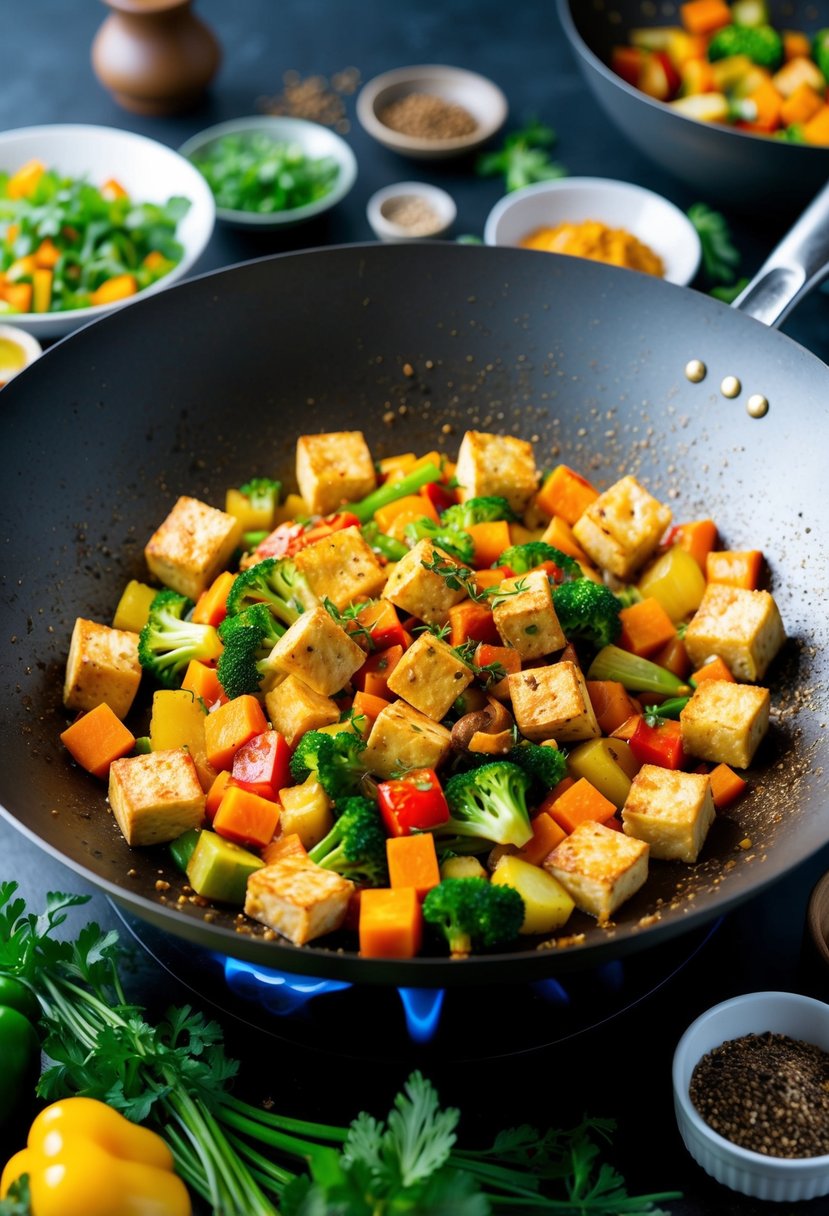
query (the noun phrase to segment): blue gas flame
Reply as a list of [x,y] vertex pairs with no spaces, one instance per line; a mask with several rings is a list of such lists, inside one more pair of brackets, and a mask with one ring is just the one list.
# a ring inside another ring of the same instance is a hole
[[421,1044],[429,1043],[437,1032],[445,994],[445,989],[399,988],[398,990],[403,1007],[408,1031],[412,1041]]
[[315,997],[349,988],[350,984],[345,982],[308,977],[262,967],[230,957],[223,957],[225,978],[231,991],[245,999],[259,1001],[269,1012],[279,1015],[294,1013],[302,1009]]

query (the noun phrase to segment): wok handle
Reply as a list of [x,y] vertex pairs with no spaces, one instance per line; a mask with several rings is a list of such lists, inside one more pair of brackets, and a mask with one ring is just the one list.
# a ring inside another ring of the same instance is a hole
[[829,274],[829,183],[812,202],[733,303],[732,307],[772,327],[778,327],[800,298]]

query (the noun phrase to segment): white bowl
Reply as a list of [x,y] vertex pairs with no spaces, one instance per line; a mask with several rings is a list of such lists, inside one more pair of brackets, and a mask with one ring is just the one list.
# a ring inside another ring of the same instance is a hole
[[[35,337],[20,327],[0,323],[0,388],[31,364],[42,354],[42,347]],[[6,358],[6,351],[13,354],[13,358]]]
[[519,246],[522,239],[541,227],[551,227],[561,223],[595,220],[612,228],[626,229],[663,259],[666,280],[679,285],[688,285],[697,273],[701,256],[701,244],[694,226],[681,210],[658,194],[630,183],[595,177],[573,177],[541,182],[507,194],[494,206],[486,221],[483,239],[487,245]]
[[[494,83],[482,75],[464,69],[441,65],[419,65],[392,70],[369,81],[359,93],[356,105],[358,119],[366,131],[385,147],[414,159],[444,159],[468,153],[490,139],[502,126],[507,119],[508,107],[505,95]],[[387,105],[413,93],[430,94],[462,106],[476,121],[476,129],[468,135],[442,139],[429,139],[407,135],[393,129],[380,120],[379,115]]]
[[30,159],[40,160],[46,167],[75,178],[87,177],[92,184],[100,185],[110,178],[118,180],[136,202],[165,202],[173,195],[187,197],[192,205],[179,224],[176,234],[184,249],[182,259],[170,273],[135,295],[117,303],[95,306],[58,313],[7,313],[10,322],[42,338],[59,337],[84,324],[165,288],[188,273],[207,246],[214,227],[215,211],[212,194],[200,174],[174,150],[156,141],[131,132],[102,126],[57,124],[16,129],[0,133],[0,169],[12,173]]
[[740,1147],[715,1132],[702,1118],[690,1100],[689,1087],[694,1067],[706,1053],[725,1042],[752,1033],[774,1032],[814,1044],[829,1052],[829,1005],[809,997],[787,992],[755,992],[733,998],[711,1008],[693,1022],[679,1041],[673,1060],[673,1083],[675,1111],[680,1133],[687,1150],[707,1173],[732,1190],[764,1200],[792,1203],[829,1194],[829,1155],[807,1158],[787,1158],[771,1157]]
[[[399,243],[438,238],[448,231],[455,219],[457,209],[454,200],[446,191],[426,183],[418,182],[399,182],[380,189],[371,196],[367,205],[367,218],[377,238],[388,243]],[[394,220],[391,207],[396,200],[422,200],[435,215],[435,225],[427,232],[413,232]]]
[[178,151],[190,161],[227,135],[242,135],[255,132],[265,132],[276,143],[299,144],[309,158],[331,157],[338,163],[339,173],[329,192],[312,203],[280,212],[258,213],[216,206],[218,220],[235,227],[266,231],[294,225],[310,220],[329,210],[344,198],[354,185],[357,175],[357,161],[349,144],[331,129],[321,124],[298,118],[262,115],[227,121],[203,130],[186,141]]

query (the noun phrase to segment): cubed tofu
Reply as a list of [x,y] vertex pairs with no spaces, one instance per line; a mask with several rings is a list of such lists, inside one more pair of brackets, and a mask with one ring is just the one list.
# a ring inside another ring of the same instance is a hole
[[353,674],[365,662],[365,653],[331,617],[324,607],[319,607],[301,614],[274,646],[266,665],[274,671],[294,675],[315,691],[327,697],[343,688]]
[[758,746],[768,729],[770,712],[770,690],[754,685],[745,685],[725,680],[701,680],[690,700],[680,714],[683,747],[688,754],[701,759],[745,769],[750,765]]
[[440,626],[446,624],[450,607],[466,598],[467,594],[463,587],[451,588],[443,577],[424,566],[434,564],[436,560],[448,568],[455,567],[460,564],[445,552],[435,548],[431,541],[424,539],[417,543],[395,566],[387,581],[384,596],[403,611],[428,623]]
[[187,830],[202,827],[205,810],[205,795],[192,757],[182,749],[169,749],[116,760],[110,767],[108,794],[111,809],[129,846],[147,846],[171,841]]
[[181,496],[145,547],[145,560],[150,571],[163,584],[195,601],[228,564],[241,539],[242,532],[241,523],[233,516],[191,497]]
[[103,703],[108,704],[118,718],[123,719],[129,711],[140,684],[142,669],[138,659],[138,634],[105,626],[83,618],[77,618],[73,630],[67,662],[63,694],[64,705],[69,709],[87,711]]
[[736,679],[753,682],[760,680],[785,641],[786,635],[780,614],[772,595],[766,591],[741,589],[713,583],[707,587],[701,603],[685,632],[685,647],[695,669],[701,667],[713,656],[720,656]]
[[376,488],[376,473],[370,452],[362,431],[344,431],[300,436],[296,446],[296,475],[300,494],[307,504],[312,514],[329,514],[346,502],[360,500]]
[[327,597],[340,611],[353,603],[380,596],[388,576],[356,526],[337,531],[299,551],[293,559],[297,568],[306,578],[312,590],[320,601]]
[[557,742],[577,742],[600,736],[600,731],[581,670],[576,663],[565,660],[547,666],[530,668],[508,675],[508,683],[513,713],[520,731],[525,737],[537,741],[554,738]]
[[298,946],[341,928],[355,887],[353,883],[334,872],[315,865],[302,857],[286,856],[276,862],[256,871],[248,879],[244,910],[246,915],[264,924]]
[[567,643],[554,609],[549,578],[544,570],[535,570],[518,577],[506,579],[499,585],[492,599],[494,623],[504,644],[513,647],[525,660],[538,658],[562,649]]
[[280,792],[280,828],[283,835],[295,834],[306,850],[311,849],[324,838],[334,825],[334,820],[331,808],[331,801],[313,774],[301,784],[284,788]]
[[364,751],[361,756],[362,762],[370,772],[384,779],[411,768],[437,768],[449,753],[451,742],[450,730],[399,699],[380,712],[374,722]]
[[707,775],[671,770],[651,764],[644,764],[634,779],[622,812],[623,827],[626,834],[648,844],[652,858],[664,860],[678,860],[691,863],[696,861],[716,815],[710,781]]
[[339,721],[340,711],[334,700],[316,691],[296,675],[289,675],[265,694],[265,707],[273,728],[283,736],[291,747],[309,730],[315,730]]
[[584,512],[573,526],[573,533],[578,543],[594,563],[622,579],[628,579],[654,553],[664,532],[672,518],[671,510],[656,499],[632,476],[626,476],[603,492]]
[[458,483],[461,502],[479,496],[500,496],[506,498],[515,513],[521,516],[538,487],[538,476],[532,444],[513,436],[506,436],[470,430],[466,432],[460,445],[455,474]]
[[647,880],[649,845],[594,821],[584,821],[553,850],[544,861],[544,866],[561,884],[570,895],[579,909],[593,916],[601,923],[606,923],[618,907],[630,898]]
[[435,721],[440,721],[446,714],[458,696],[472,681],[473,673],[467,665],[460,660],[452,647],[429,632],[425,632],[407,649],[387,680],[388,688],[398,696]]

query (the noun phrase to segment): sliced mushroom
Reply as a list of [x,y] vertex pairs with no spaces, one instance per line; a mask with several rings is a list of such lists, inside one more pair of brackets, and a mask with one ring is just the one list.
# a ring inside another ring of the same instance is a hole
[[492,754],[504,754],[512,746],[514,721],[510,712],[499,702],[490,698],[484,708],[465,714],[454,724],[451,734],[452,745],[456,750],[463,751],[467,750]]

